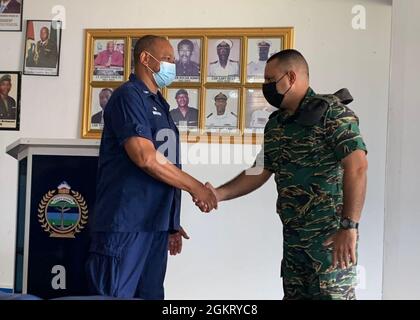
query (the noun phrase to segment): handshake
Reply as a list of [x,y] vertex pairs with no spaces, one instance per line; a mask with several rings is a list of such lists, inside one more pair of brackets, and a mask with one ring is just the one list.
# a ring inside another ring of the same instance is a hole
[[190,193],[196,206],[203,212],[206,213],[218,208],[218,202],[222,200],[219,192],[208,182],[205,184],[200,184]]

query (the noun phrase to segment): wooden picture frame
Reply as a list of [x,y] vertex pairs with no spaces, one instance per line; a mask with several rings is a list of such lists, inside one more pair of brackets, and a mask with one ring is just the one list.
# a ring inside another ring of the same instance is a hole
[[[185,142],[224,143],[235,143],[252,144],[261,143],[263,134],[261,130],[264,119],[272,110],[264,99],[260,99],[263,77],[265,61],[275,52],[294,47],[294,27],[282,28],[204,28],[182,29],[89,29],[85,31],[85,60],[82,126],[81,138],[100,139],[101,129],[92,125],[92,116],[96,106],[92,105],[94,98],[92,94],[99,88],[116,88],[126,81],[133,70],[133,50],[136,40],[142,36],[152,34],[166,37],[174,47],[177,69],[177,77],[169,87],[163,89],[162,93],[167,100],[175,102],[175,94],[181,92],[189,99],[199,99],[193,114],[197,116],[197,127],[193,122],[189,124],[184,123],[180,124],[181,141]],[[220,107],[219,116],[224,110],[237,117],[236,130],[209,130],[205,123],[212,123],[214,128],[215,119],[209,120],[214,115],[205,111],[212,108],[209,94],[226,93],[232,92],[231,98],[237,103],[237,107]],[[110,60],[98,58],[100,51],[109,50]],[[101,65],[102,76],[98,76],[98,65]],[[257,94],[254,100],[250,94],[254,89]],[[258,124],[255,128],[251,127],[254,123]],[[257,110],[256,116],[251,114]],[[171,105],[171,110],[177,107]],[[237,92],[236,98],[233,92]]]

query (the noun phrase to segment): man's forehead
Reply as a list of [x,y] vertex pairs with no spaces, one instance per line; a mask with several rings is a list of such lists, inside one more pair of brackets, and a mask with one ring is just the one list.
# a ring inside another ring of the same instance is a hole
[[154,47],[154,51],[155,50],[161,54],[161,55],[166,56],[172,55],[174,51],[173,48],[169,42],[170,41],[164,40],[159,40],[161,41],[156,41],[156,42],[153,47]]
[[266,76],[271,75],[274,73],[274,67],[269,63],[268,62],[265,66],[265,70],[264,73]]
[[272,74],[276,74],[281,71],[281,65],[278,61],[272,60],[273,61],[268,62],[265,67],[265,73]]

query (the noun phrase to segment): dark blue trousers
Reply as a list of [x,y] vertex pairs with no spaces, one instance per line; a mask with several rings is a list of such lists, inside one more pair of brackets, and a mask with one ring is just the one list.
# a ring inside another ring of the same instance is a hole
[[92,234],[92,240],[86,265],[86,271],[90,293],[94,295],[102,295],[123,298],[137,298],[151,300],[164,300],[164,280],[166,271],[168,251],[167,252],[168,240],[168,232],[147,232],[125,233],[110,233],[100,232]]

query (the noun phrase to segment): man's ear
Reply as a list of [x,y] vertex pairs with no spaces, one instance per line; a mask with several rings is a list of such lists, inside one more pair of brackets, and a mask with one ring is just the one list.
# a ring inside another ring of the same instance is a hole
[[140,64],[148,66],[147,65],[149,64],[149,60],[150,58],[148,54],[145,51],[141,52],[139,59],[140,63]]
[[296,73],[293,71],[289,71],[288,76],[290,84],[293,85],[296,81]]

